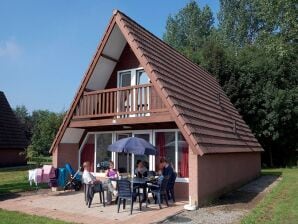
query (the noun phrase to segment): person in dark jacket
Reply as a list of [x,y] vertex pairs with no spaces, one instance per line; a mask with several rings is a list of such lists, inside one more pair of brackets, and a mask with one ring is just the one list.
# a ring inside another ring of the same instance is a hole
[[173,168],[169,163],[166,158],[161,158],[160,161],[160,166],[162,169],[162,174],[165,178],[165,176],[169,176],[169,181],[167,187],[167,192],[169,200],[172,196],[169,191],[174,185],[175,184],[176,174]]
[[162,169],[162,175],[165,176],[169,176],[169,182],[173,182],[174,173],[174,169],[173,168],[168,162],[166,158],[161,158],[160,161],[161,166],[160,166]]

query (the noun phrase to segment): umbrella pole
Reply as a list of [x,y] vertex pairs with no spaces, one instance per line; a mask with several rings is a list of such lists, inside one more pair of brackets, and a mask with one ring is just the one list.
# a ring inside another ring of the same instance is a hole
[[128,176],[130,174],[129,165],[129,154],[127,152],[127,164]]

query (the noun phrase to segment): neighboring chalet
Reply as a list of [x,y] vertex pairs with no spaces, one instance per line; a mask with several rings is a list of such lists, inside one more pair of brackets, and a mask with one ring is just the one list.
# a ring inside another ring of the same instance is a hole
[[[93,170],[98,176],[103,175],[107,160],[114,160],[119,171],[132,173],[138,159],[146,160],[150,170],[157,170],[160,157],[167,157],[178,174],[177,182],[175,186],[176,195],[186,199],[190,199],[191,203],[197,205],[207,200],[257,177],[260,172],[260,154],[262,148],[214,77],[202,68],[195,64],[121,12],[116,10],[112,17],[77,93],[53,143],[51,149],[54,166],[62,166],[68,161],[77,169],[83,162],[89,160],[92,164]],[[117,140],[129,136],[134,136],[143,138],[155,145],[159,152],[157,156],[138,156],[112,153],[107,151],[107,146]],[[127,160],[131,161],[128,166]]]
[[0,167],[9,166],[13,166],[26,165],[27,162],[24,153],[24,151],[27,146],[28,142],[25,135],[24,131],[20,123],[16,117],[9,104],[3,92],[0,90]]

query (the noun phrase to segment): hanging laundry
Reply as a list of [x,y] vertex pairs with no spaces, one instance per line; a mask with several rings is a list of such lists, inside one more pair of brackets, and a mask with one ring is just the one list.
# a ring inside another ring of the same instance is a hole
[[30,187],[31,185],[32,187],[33,181],[37,187],[37,180],[36,173],[36,169],[32,169],[34,170],[29,170],[28,173],[28,179],[30,183]]
[[39,183],[37,184],[42,183],[43,169],[41,168],[37,168],[36,171],[36,182]]
[[43,169],[43,173],[42,180],[43,183],[48,183],[50,182],[50,178],[56,177],[55,176],[55,171],[53,166],[51,165],[44,165],[42,169]]

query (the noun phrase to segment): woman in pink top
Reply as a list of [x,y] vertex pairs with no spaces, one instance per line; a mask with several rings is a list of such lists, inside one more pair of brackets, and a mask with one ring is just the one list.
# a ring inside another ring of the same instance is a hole
[[112,161],[109,162],[109,167],[106,172],[106,176],[108,179],[107,183],[108,185],[108,190],[111,194],[112,192],[115,197],[116,195],[117,197],[118,193],[116,189],[116,182],[111,180],[113,178],[118,178],[119,176],[119,172],[114,167],[114,162]]
[[106,177],[109,178],[117,178],[119,177],[119,173],[117,169],[114,168],[114,162],[112,161],[109,162],[109,167],[106,172]]

